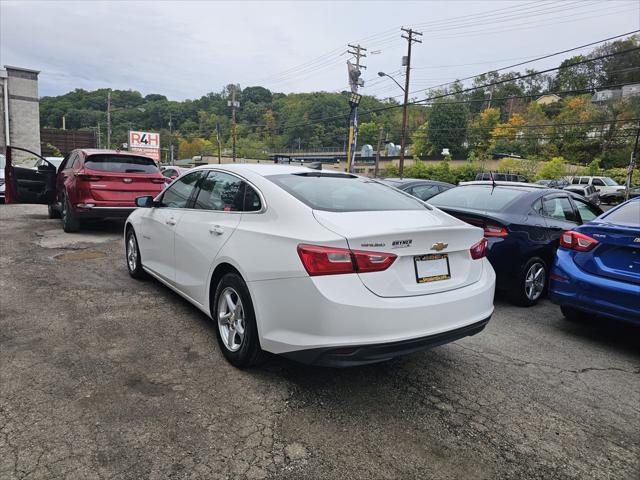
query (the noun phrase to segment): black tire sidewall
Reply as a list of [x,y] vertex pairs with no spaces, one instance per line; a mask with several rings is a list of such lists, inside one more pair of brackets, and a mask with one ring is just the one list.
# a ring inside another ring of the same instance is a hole
[[60,214],[63,222],[63,227],[64,231],[68,233],[75,232],[79,230],[79,222],[75,216],[73,209],[72,209],[68,200],[68,196],[65,194],[63,198],[63,208],[66,212],[66,215]]
[[[541,257],[531,257],[523,266],[519,275],[517,284],[512,294],[513,299],[516,304],[527,307],[535,305],[545,294],[547,288],[548,278],[548,269],[547,264]],[[527,297],[525,291],[526,274],[534,263],[539,263],[544,267],[545,281],[545,285],[542,293],[536,300],[532,300]]]
[[[245,368],[259,363],[262,356],[262,351],[260,346],[255,315],[253,306],[248,288],[241,276],[235,273],[227,273],[221,279],[216,287],[211,306],[211,312],[215,327],[217,339],[222,353],[230,363],[239,368]],[[233,352],[228,349],[222,340],[218,325],[217,312],[218,299],[221,293],[227,287],[231,287],[236,290],[242,301],[245,316],[244,320],[245,328],[245,335],[243,343],[238,351]]]

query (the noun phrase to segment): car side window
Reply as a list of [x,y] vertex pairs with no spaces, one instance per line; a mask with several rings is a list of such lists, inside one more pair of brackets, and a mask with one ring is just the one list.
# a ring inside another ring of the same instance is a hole
[[162,202],[163,206],[171,208],[187,208],[189,200],[199,180],[205,176],[207,172],[205,171],[195,171],[173,182],[165,191],[162,196]]
[[205,179],[201,182],[199,191],[195,200],[194,207],[196,209],[223,211],[242,211],[243,207],[242,185],[243,181],[239,178],[222,172],[210,171]]
[[585,184],[583,185],[589,184],[589,178],[587,177],[581,177],[580,182],[580,184]]
[[603,181],[602,180],[598,178],[594,178],[592,182],[592,185],[597,186],[603,186],[605,185]]
[[65,170],[68,169],[73,169],[75,165],[78,158],[78,154],[74,152],[72,152],[65,166]]
[[572,178],[572,179],[571,183],[575,185],[575,184],[579,184],[580,183],[580,179],[579,177],[576,177]]
[[573,199],[576,205],[578,213],[581,223],[585,223],[589,222],[598,216],[599,212],[594,208],[590,205],[583,201],[579,199]]
[[247,212],[258,211],[262,210],[262,205],[260,197],[256,191],[249,185],[244,182],[244,194],[243,211]]
[[573,222],[578,222],[568,197],[558,196],[556,197],[544,198],[542,204],[542,214],[547,217],[553,218],[559,220]]
[[170,177],[174,175],[175,174],[173,169],[165,169],[164,171],[163,169],[162,175],[166,177]]

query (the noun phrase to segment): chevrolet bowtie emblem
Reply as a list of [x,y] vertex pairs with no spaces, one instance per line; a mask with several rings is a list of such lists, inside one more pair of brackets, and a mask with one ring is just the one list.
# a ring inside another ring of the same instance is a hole
[[441,251],[448,247],[448,243],[438,242],[432,245],[431,249],[437,251]]

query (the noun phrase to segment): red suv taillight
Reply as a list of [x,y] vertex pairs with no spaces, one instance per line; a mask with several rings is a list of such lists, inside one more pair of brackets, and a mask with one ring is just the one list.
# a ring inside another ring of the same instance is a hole
[[386,270],[397,258],[395,254],[365,251],[356,251],[348,249],[301,244],[296,248],[303,264],[310,276],[356,273],[373,272]]
[[576,251],[585,252],[592,250],[599,242],[591,237],[575,231],[567,231],[562,233],[560,240],[560,246],[564,248]]
[[151,181],[152,183],[157,184],[162,184],[167,183],[165,177],[161,177],[163,178],[152,178]]
[[80,174],[76,174],[77,178],[82,181],[100,181],[102,177],[95,175],[88,174],[82,173],[78,173]]
[[488,242],[486,238],[482,238],[480,241],[475,244],[470,248],[470,252],[472,259],[480,259],[486,256],[486,251]]

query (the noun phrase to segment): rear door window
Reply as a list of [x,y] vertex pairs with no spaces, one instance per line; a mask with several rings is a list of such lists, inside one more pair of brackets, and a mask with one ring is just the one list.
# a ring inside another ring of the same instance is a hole
[[580,184],[585,184],[583,185],[589,184],[589,178],[587,177],[581,177],[580,182]]
[[221,172],[209,171],[207,177],[203,179],[200,184],[200,188],[194,203],[194,208],[198,209],[222,211],[243,211],[243,181],[239,178],[232,175]]
[[313,209],[337,212],[372,211],[407,210],[421,210],[430,208],[425,204],[405,193],[399,191],[382,183],[372,180],[347,174],[318,172],[314,173],[274,175],[265,177],[308,206]]
[[559,220],[573,222],[577,222],[576,216],[568,197],[560,196],[556,196],[554,197],[546,197],[543,199],[542,212],[544,216]]
[[100,154],[88,156],[85,162],[85,167],[92,170],[115,173],[159,173],[159,169],[153,159],[141,156],[117,155]]
[[573,199],[576,206],[580,219],[580,223],[585,223],[589,222],[595,218],[600,214],[597,210],[586,202],[579,199]]
[[162,202],[163,206],[171,208],[188,208],[189,201],[199,180],[206,176],[207,172],[205,171],[196,171],[182,177],[171,184],[164,192],[162,196]]

